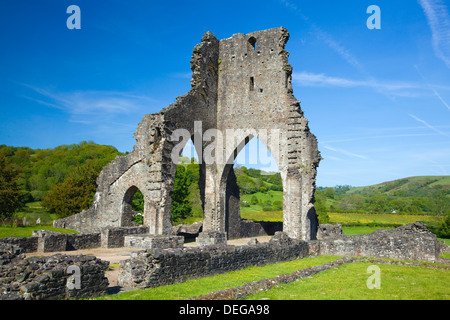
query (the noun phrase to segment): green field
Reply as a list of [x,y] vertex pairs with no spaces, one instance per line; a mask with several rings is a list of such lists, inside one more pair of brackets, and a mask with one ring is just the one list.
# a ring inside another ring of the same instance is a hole
[[[367,269],[373,263],[359,262],[346,264],[288,284],[279,284],[274,288],[246,298],[252,300],[266,299],[283,300],[322,300],[326,299],[335,300],[361,300],[365,299],[374,300],[380,299],[387,300],[450,300],[450,290],[448,283],[449,269],[434,269],[419,267],[376,264],[380,269],[380,276],[381,284],[380,289],[368,289],[366,283],[369,276]],[[206,294],[215,291],[237,287],[250,282],[274,277],[306,268],[323,264],[341,258],[336,256],[322,256],[311,258],[307,258],[257,267],[253,266],[241,270],[195,279],[190,279],[185,282],[153,288],[137,290],[99,297],[98,300],[179,300]]]
[[238,271],[228,272],[223,274],[195,279],[190,279],[185,282],[176,284],[140,290],[125,292],[114,295],[105,296],[97,298],[103,300],[178,300],[201,295],[214,291],[240,286],[253,281],[275,277],[279,275],[291,273],[298,270],[326,263],[341,258],[336,256],[322,256],[315,258],[308,258],[268,265],[260,267],[253,266]]
[[343,265],[335,269],[331,269],[310,277],[288,284],[281,284],[269,290],[255,295],[251,295],[246,299],[255,300],[263,299],[268,300],[450,300],[450,289],[448,285],[450,270],[446,269],[432,269],[421,267],[374,264],[380,268],[380,289],[368,289],[367,280],[370,275],[366,271],[372,264],[368,262],[356,262]]
[[[380,226],[387,225],[404,225],[418,221],[429,222],[439,222],[442,218],[437,216],[423,215],[376,214],[343,213],[328,213],[330,219],[330,223],[334,224],[337,223],[345,225],[372,225],[376,224]],[[249,208],[245,208],[244,212],[241,211],[241,218],[256,221],[282,221],[283,217],[283,211],[270,211],[266,212],[256,211],[256,209]]]
[[330,223],[339,223],[345,225],[350,225],[354,224],[361,225],[370,225],[377,224],[381,226],[384,225],[404,225],[418,221],[429,222],[438,222],[443,218],[436,216],[424,215],[420,215],[378,214],[370,214],[348,213],[336,213],[330,212],[328,214],[330,218]]

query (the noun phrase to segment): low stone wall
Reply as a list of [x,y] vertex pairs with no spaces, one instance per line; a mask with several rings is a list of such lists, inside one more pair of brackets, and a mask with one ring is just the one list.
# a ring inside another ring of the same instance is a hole
[[145,234],[141,235],[139,234],[137,235],[129,235],[124,237],[124,246],[127,247],[137,248],[152,249],[158,249],[179,248],[183,248],[184,242],[184,237],[180,236],[173,236],[155,235]]
[[27,253],[32,252],[36,252],[38,249],[38,241],[39,241],[38,237],[8,237],[4,238],[0,238],[0,245],[5,244],[3,245],[7,245],[7,244],[16,246],[22,249],[23,252]]
[[[45,300],[79,298],[86,298],[105,294],[108,287],[108,280],[105,276],[105,272],[109,266],[109,262],[100,260],[93,256],[87,256],[83,255],[73,256],[57,254],[46,257],[32,257],[26,258],[21,249],[17,246],[5,244],[0,244],[0,300]],[[72,281],[72,277],[79,275],[78,280],[74,282],[74,287],[68,286],[68,281]],[[72,267],[80,272],[77,274],[75,270],[71,271]]]
[[273,235],[277,232],[281,232],[283,229],[283,222],[254,221],[248,220],[241,220],[240,225],[240,230],[238,238],[242,238],[262,236]]
[[437,260],[444,249],[444,245],[438,241],[435,235],[428,231],[427,226],[420,222],[416,222],[390,230],[385,230],[381,229],[369,234],[349,236],[344,235],[334,226],[333,228],[322,225],[319,230],[325,229],[333,232],[319,232],[321,240],[310,242],[310,246],[315,253],[321,255],[337,255],[360,256],[427,261],[433,262]]
[[145,225],[140,227],[121,227],[109,228],[111,227],[106,228],[101,231],[101,247],[106,248],[118,248],[124,246],[124,242],[125,236],[129,235],[142,234],[148,234],[149,230]]
[[191,277],[201,277],[241,269],[253,265],[261,265],[307,257],[309,253],[309,248],[307,242],[290,238],[283,233],[278,232],[269,242],[243,246],[212,246],[164,250],[147,250],[137,253],[135,257],[119,262],[120,270],[117,284],[126,288],[146,288],[182,282]]
[[67,251],[84,249],[100,247],[101,241],[101,233],[79,234],[66,234],[44,230],[39,230],[37,231],[33,231],[32,236],[38,238],[38,246],[37,251],[44,252],[50,252]]
[[16,245],[21,248],[23,252],[27,253],[39,251],[44,252],[52,252],[76,250],[100,247],[101,241],[100,233],[84,234],[66,234],[44,230],[34,230],[31,237],[9,237],[0,239],[0,243]]
[[[277,231],[282,231],[283,227],[283,222],[254,221],[242,219],[233,225],[236,229],[230,234],[228,234],[228,239],[232,239],[254,237],[261,236],[274,235]],[[190,225],[181,225],[173,226],[171,234],[174,235],[184,236],[186,238],[195,238],[201,234],[203,224],[202,220],[194,223]]]

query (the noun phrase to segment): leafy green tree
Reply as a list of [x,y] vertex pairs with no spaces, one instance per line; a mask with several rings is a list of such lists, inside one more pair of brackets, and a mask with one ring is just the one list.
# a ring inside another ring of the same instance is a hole
[[103,164],[107,164],[119,154],[116,148],[83,141],[77,144],[60,146],[53,149],[35,150],[23,147],[9,147],[4,145],[0,145],[0,153],[6,155],[15,164],[20,167],[22,174],[20,182],[22,190],[27,192],[31,196],[29,201],[40,201],[45,194],[56,184],[62,184],[68,176],[77,166],[81,166],[88,161],[92,160],[97,161],[102,161]]
[[142,194],[140,190],[138,189],[133,196],[132,201],[132,210],[137,213],[143,213],[144,209],[144,199]]
[[315,195],[315,204],[314,204],[316,212],[318,216],[319,224],[325,224],[329,223],[330,219],[327,213],[326,204],[326,198],[323,193],[316,190]]
[[345,211],[349,212],[353,212],[363,210],[365,205],[365,201],[364,197],[358,194],[351,194],[353,195],[345,196],[341,199],[339,201],[337,205],[339,209]]
[[432,213],[435,215],[440,216],[444,216],[444,217],[450,214],[450,199],[445,195],[447,194],[445,190],[435,190],[432,195],[431,205]]
[[184,166],[178,164],[177,168],[176,173],[174,180],[174,186],[172,194],[172,221],[175,222],[185,219],[192,214],[192,208],[188,198],[189,194],[189,190],[188,175],[186,174],[186,170]]
[[255,183],[253,179],[246,175],[241,175],[237,177],[237,183],[241,190],[243,194],[251,194],[255,193],[259,191],[259,189]]
[[369,198],[369,205],[368,203],[369,208],[368,209],[373,213],[384,213],[388,211],[389,211],[389,202],[386,196],[378,195],[377,196],[373,196]]
[[80,212],[85,209],[89,208],[93,201],[93,196],[96,190],[96,180],[102,168],[102,165],[93,161],[88,161],[82,166],[77,167],[70,174],[64,182],[60,184],[56,184],[43,198],[41,205],[52,213],[56,213],[60,218],[69,216]]
[[269,200],[268,199],[265,203],[264,201],[263,208],[262,206],[263,211],[272,211],[274,210],[272,204],[273,203]]
[[324,192],[324,196],[331,199],[334,199],[335,195],[335,191],[334,188],[329,187],[327,188],[326,188]]
[[251,198],[251,202],[250,200],[251,205],[257,205],[259,203],[258,199],[254,194]]
[[440,223],[437,231],[437,235],[440,237],[445,238],[450,238],[450,214],[447,214],[447,215],[444,220]]
[[12,164],[3,154],[0,154],[0,220],[11,219],[17,210],[23,207],[23,193],[20,189],[19,182],[20,174],[18,170],[16,165]]
[[283,202],[278,200],[273,202],[273,207],[274,211],[279,211],[283,210]]

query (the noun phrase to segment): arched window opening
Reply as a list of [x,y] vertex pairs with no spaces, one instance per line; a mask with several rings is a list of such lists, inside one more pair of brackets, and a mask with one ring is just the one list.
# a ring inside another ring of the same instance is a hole
[[144,198],[140,190],[138,189],[133,196],[132,201],[132,208],[133,214],[132,221],[140,225],[143,225],[144,213]]
[[[277,163],[269,151],[261,141],[255,137],[249,136],[239,145],[231,156],[235,160],[226,166],[221,179],[221,188],[222,208],[224,208],[225,228],[229,239],[260,235],[263,234],[272,235],[277,231],[282,231],[283,227],[283,184]],[[242,221],[243,219],[252,221],[256,224]]]
[[265,219],[272,221],[282,221],[283,211],[283,185],[280,173],[276,162],[272,155],[265,145],[258,138],[253,138],[236,157],[235,162],[234,169],[240,191],[240,206],[242,218],[257,221],[261,221]]
[[138,226],[144,224],[144,197],[142,193],[136,186],[131,186],[125,193],[122,204],[122,219],[121,226],[125,227],[132,226]]
[[172,199],[172,204],[171,208],[172,214],[172,221],[173,225],[184,224],[190,224],[194,222],[203,220],[203,205],[199,184],[201,184],[200,171],[200,167],[196,150],[191,138],[187,143],[182,151],[176,167],[173,190],[171,195]]
[[257,50],[257,41],[255,37],[250,37],[248,41],[251,46],[254,50]]

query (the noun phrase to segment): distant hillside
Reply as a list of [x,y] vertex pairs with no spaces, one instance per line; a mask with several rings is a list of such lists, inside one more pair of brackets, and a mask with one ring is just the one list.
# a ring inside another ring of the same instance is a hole
[[108,163],[118,155],[122,154],[115,147],[104,145],[99,145],[91,141],[83,141],[76,144],[58,146],[52,149],[33,149],[26,147],[16,147],[0,145],[0,153],[6,156],[17,168],[21,173],[21,177],[20,181],[21,187],[25,194],[25,202],[39,201],[57,184],[62,184],[70,174],[77,168],[89,163],[100,168]]
[[345,195],[359,194],[367,196],[382,195],[396,197],[431,197],[435,192],[440,190],[444,192],[448,195],[450,195],[450,176],[414,176],[416,177],[411,177],[385,182],[375,185],[363,187],[351,187],[347,192],[346,190]]
[[340,186],[323,188],[325,187],[318,188],[316,192],[316,207],[320,208],[325,211],[357,212],[362,213],[393,213],[420,214],[428,214],[442,216],[446,216],[450,210],[450,176],[416,176],[382,183],[375,185],[362,187]]

